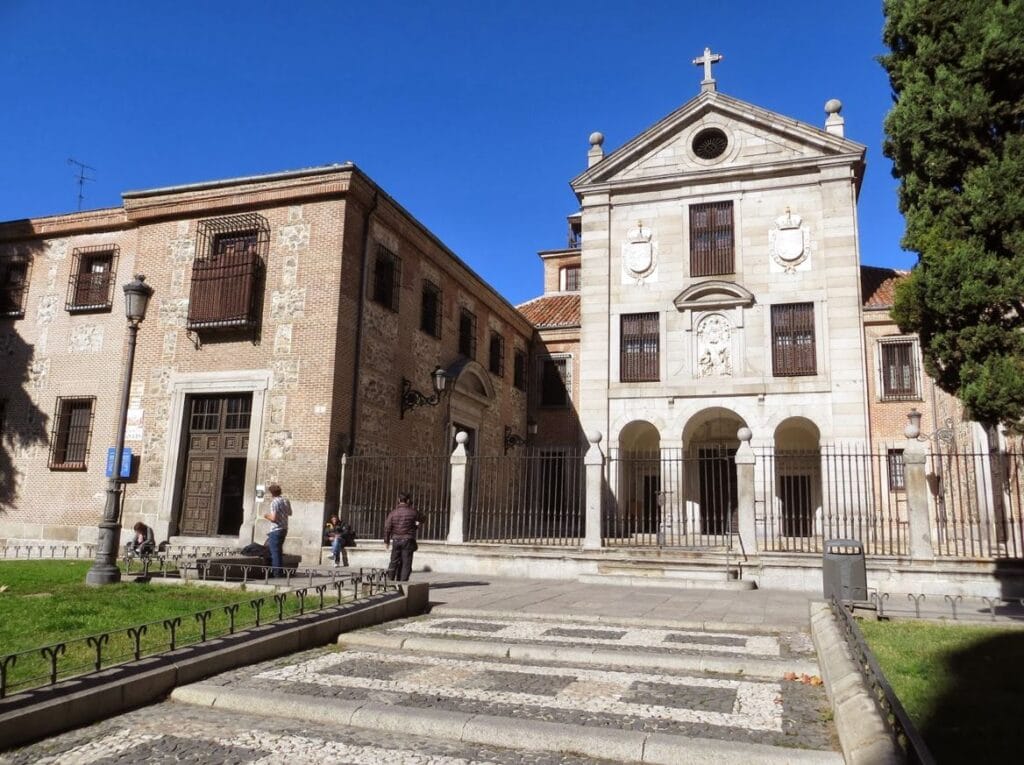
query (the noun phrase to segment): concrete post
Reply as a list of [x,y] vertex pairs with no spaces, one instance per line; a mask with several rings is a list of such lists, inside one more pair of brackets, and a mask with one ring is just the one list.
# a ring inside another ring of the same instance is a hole
[[451,544],[460,544],[464,543],[465,525],[465,502],[467,486],[467,471],[468,457],[465,445],[468,439],[468,434],[460,430],[456,435],[456,446],[450,457],[450,518],[447,542]]
[[752,433],[749,428],[741,427],[736,434],[740,442],[735,457],[737,476],[737,506],[739,535],[742,551],[747,555],[755,554],[757,550],[757,541],[755,517],[755,456],[750,444]]
[[584,457],[585,473],[585,536],[583,545],[584,549],[598,549],[602,547],[602,511],[604,491],[604,466],[605,460],[599,444],[603,437],[600,431],[595,430],[588,434],[589,448]]
[[931,537],[928,494],[925,465],[926,455],[924,444],[918,440],[920,416],[914,411],[916,418],[912,417],[904,432],[907,439],[903,454],[904,474],[904,483],[907,501],[909,527],[910,555],[912,559],[934,559],[935,555]]

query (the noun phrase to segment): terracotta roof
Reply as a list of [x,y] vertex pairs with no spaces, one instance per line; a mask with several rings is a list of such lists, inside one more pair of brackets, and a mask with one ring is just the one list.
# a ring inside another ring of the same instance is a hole
[[866,309],[878,309],[891,308],[894,304],[895,285],[908,275],[909,271],[861,265],[861,283],[863,304]]
[[558,293],[544,295],[516,306],[520,313],[532,324],[538,329],[564,327],[580,327],[580,293]]

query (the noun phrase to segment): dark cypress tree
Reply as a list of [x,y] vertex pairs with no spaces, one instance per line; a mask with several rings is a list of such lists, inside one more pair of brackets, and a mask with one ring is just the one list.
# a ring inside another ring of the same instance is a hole
[[1024,0],[886,0],[883,38],[891,53],[880,58],[893,89],[894,105],[886,120],[885,154],[894,161],[893,174],[900,180],[899,203],[907,224],[902,247],[918,254],[918,263],[897,292],[894,316],[902,330],[920,334],[926,368],[941,388],[959,397],[971,417],[985,425],[991,437],[997,423],[1018,427],[1024,417],[1024,99]]

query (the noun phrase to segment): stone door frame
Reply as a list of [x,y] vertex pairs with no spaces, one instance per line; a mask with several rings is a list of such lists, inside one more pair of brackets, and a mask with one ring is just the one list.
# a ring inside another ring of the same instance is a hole
[[[238,370],[223,372],[214,372],[172,375],[169,386],[170,392],[169,419],[160,495],[159,522],[168,529],[168,536],[177,535],[177,513],[183,488],[182,474],[185,469],[188,451],[185,422],[186,404],[189,396],[240,393],[253,393],[243,499],[244,515],[238,538],[239,543],[250,543],[254,535],[254,521],[257,516],[255,491],[260,468],[259,462],[265,422],[265,403],[271,380],[271,372],[267,370]],[[223,543],[226,537],[212,537],[211,543]],[[201,544],[204,538],[189,537]]]

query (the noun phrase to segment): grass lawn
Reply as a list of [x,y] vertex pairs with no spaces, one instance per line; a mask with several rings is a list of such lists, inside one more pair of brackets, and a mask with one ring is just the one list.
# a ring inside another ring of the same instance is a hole
[[1020,704],[1024,694],[1024,630],[1019,629],[916,622],[884,622],[862,621],[859,625],[889,682],[925,740],[932,753],[940,763],[1017,761],[1019,757]]
[[[206,625],[208,638],[229,632],[230,618],[223,606],[241,603],[235,617],[236,628],[255,624],[255,612],[249,602],[256,598],[265,598],[260,621],[267,622],[277,618],[278,606],[271,593],[257,593],[204,586],[158,585],[127,580],[115,585],[92,587],[83,584],[91,561],[14,561],[0,564],[0,656],[114,630],[102,648],[103,665],[133,658],[135,639],[125,628],[151,622],[138,640],[142,655],[169,649],[170,631],[162,622],[180,617],[180,625],[175,626],[175,645],[180,646],[199,641],[202,625],[193,615],[208,609],[212,611]],[[36,653],[21,656],[8,668],[7,691],[12,692],[48,681],[50,669],[49,657]],[[69,644],[58,663],[61,678],[91,669],[97,649],[82,641]],[[298,612],[298,598],[289,594],[284,607],[285,616]],[[314,606],[319,602],[312,590],[307,603]]]

